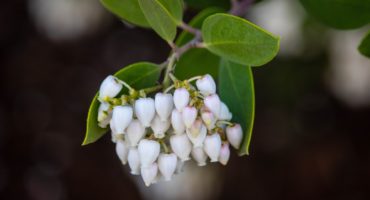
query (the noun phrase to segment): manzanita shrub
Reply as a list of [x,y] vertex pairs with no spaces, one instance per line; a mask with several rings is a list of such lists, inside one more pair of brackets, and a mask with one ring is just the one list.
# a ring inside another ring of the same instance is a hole
[[[92,101],[88,114],[86,135],[82,145],[93,143],[110,131],[112,140],[116,145],[116,153],[123,164],[128,163],[132,174],[141,176],[147,186],[159,180],[170,180],[173,174],[180,169],[184,162],[193,158],[199,166],[205,166],[208,160],[226,165],[230,155],[230,146],[238,150],[240,155],[248,155],[254,119],[255,105],[252,67],[262,66],[272,60],[277,54],[279,47],[279,38],[254,24],[235,15],[247,7],[246,1],[232,1],[230,11],[226,12],[219,8],[208,8],[202,11],[188,23],[183,22],[184,2],[181,0],[101,0],[102,4],[110,11],[126,22],[145,28],[151,28],[164,40],[169,44],[172,50],[167,60],[158,64],[146,62],[134,63],[107,77],[102,81],[100,89]],[[178,29],[183,29],[182,33],[178,34]],[[189,1],[192,5],[197,1]]]

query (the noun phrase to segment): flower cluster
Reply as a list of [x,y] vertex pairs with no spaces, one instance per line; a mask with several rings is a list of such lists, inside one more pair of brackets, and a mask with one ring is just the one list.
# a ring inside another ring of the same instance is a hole
[[[216,93],[216,85],[210,74],[183,81],[176,80],[173,85],[162,92],[155,93],[154,98],[146,97],[145,91],[137,92],[122,81],[110,75],[102,82],[98,98],[101,103],[98,112],[98,119],[99,126],[104,127],[110,126],[113,141],[116,145],[116,153],[123,164],[128,163],[132,174],[141,175],[147,187],[162,177],[167,181],[171,179],[172,175],[181,168],[184,162],[190,160],[190,156],[196,161],[199,166],[205,166],[208,158],[213,162],[219,162],[226,166],[230,155],[229,143],[238,150],[242,140],[242,129],[239,124],[231,123],[232,114]],[[129,95],[120,95],[123,86],[129,87]],[[196,87],[189,83],[196,79]]]

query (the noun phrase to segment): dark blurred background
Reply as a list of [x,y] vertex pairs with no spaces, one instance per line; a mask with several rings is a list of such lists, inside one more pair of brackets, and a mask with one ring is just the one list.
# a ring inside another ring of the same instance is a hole
[[[254,69],[256,93],[256,113],[254,133],[251,145],[251,156],[239,158],[234,152],[226,168],[214,163],[194,173],[191,165],[186,172],[188,180],[183,178],[161,187],[145,189],[141,181],[133,178],[121,165],[108,136],[91,145],[80,147],[85,131],[85,120],[90,102],[104,77],[131,63],[146,60],[159,63],[165,60],[170,49],[153,31],[127,26],[103,9],[97,0],[14,0],[0,2],[0,199],[64,200],[69,199],[263,199],[370,199],[370,62],[355,50],[365,30],[338,31],[324,27],[306,15],[301,6],[295,0],[266,0],[252,6],[245,17],[282,37],[281,51],[278,57],[266,66]],[[195,9],[187,12],[187,18],[195,14]],[[189,187],[192,183],[197,189]],[[169,191],[173,193],[165,196]]]

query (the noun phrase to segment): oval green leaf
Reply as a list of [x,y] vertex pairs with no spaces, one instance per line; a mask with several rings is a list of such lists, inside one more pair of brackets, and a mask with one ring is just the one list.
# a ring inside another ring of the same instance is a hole
[[181,0],[138,0],[141,8],[143,12],[146,19],[150,25],[158,35],[168,42],[172,42],[175,38],[177,29],[177,25],[181,24],[182,20],[183,9],[183,5]]
[[368,32],[366,36],[363,39],[361,43],[358,48],[358,49],[363,55],[369,57],[370,59],[370,32]]
[[229,108],[233,115],[232,121],[239,123],[242,127],[244,132],[243,141],[240,150],[239,155],[249,155],[249,148],[251,139],[254,120],[255,110],[255,105],[254,84],[252,71],[251,67],[249,67],[238,64],[222,59],[220,64],[219,81],[219,94],[222,100]]
[[[126,82],[130,85],[135,89],[141,89],[153,86],[156,84],[160,76],[161,71],[159,66],[155,64],[146,62],[136,63],[125,67],[113,75]],[[107,128],[102,128],[98,126],[97,119],[98,110],[100,103],[97,99],[98,94],[96,94],[91,103],[88,113],[86,131],[85,137],[82,145],[86,145],[92,143],[96,141],[104,135],[109,129]],[[125,87],[122,91],[124,93],[128,92]]]
[[203,23],[202,30],[205,47],[210,51],[215,54],[236,63],[251,66],[260,66],[272,60],[277,55],[279,47],[279,38],[246,20],[238,17],[226,14],[222,14],[218,13],[208,17]]
[[370,0],[301,0],[302,5],[307,11],[311,15],[323,23],[334,28],[341,29],[351,29],[358,28],[369,23],[370,23]]
[[143,27],[150,27],[150,26],[145,17],[139,5],[138,0],[101,0],[102,5],[108,10],[120,18],[130,23]]

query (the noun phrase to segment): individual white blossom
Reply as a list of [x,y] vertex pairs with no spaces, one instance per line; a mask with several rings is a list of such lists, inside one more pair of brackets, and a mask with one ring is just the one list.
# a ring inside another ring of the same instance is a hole
[[155,108],[157,113],[161,120],[162,121],[167,121],[173,109],[173,98],[171,94],[157,93],[155,96]]
[[204,98],[204,104],[208,110],[209,109],[215,116],[219,116],[221,107],[221,102],[217,94],[213,94],[208,96]]
[[139,120],[135,119],[136,120],[132,120],[132,121],[127,128],[126,133],[127,131],[127,135],[126,137],[131,147],[133,147],[137,146],[138,142],[145,136],[146,132],[145,128],[141,123]]
[[157,163],[152,163],[147,167],[143,168],[142,166],[141,171],[141,175],[143,179],[145,184],[147,187],[151,185],[155,179],[158,173],[158,167]]
[[117,156],[118,156],[122,164],[125,165],[127,162],[128,151],[129,151],[127,143],[123,140],[118,140],[116,143],[116,148],[115,148]]
[[103,102],[99,105],[98,112],[98,118],[97,116],[98,125],[102,128],[106,128],[108,124],[109,125],[111,118],[112,113],[111,112],[109,103]]
[[101,84],[99,92],[99,99],[102,100],[103,100],[108,97],[111,98],[115,97],[121,90],[122,89],[122,85],[118,82],[114,76],[110,75],[109,76],[105,78]]
[[155,104],[153,99],[151,98],[139,98],[135,103],[135,113],[137,117],[144,127],[150,127],[152,119],[154,118],[155,114]]
[[241,142],[243,137],[243,132],[241,126],[238,124],[236,124],[232,126],[228,126],[226,129],[226,132],[227,138],[230,143],[235,149],[239,149],[240,147]]
[[222,102],[221,103],[221,104],[219,116],[216,117],[220,120],[224,120],[228,121],[232,119],[232,114],[229,110],[226,104]]
[[186,128],[190,128],[196,119],[197,115],[197,109],[195,107],[187,106],[183,109],[182,116],[183,120]]
[[133,112],[132,107],[128,106],[117,106],[113,108],[112,118],[110,124],[112,131],[116,134],[124,134],[125,130],[130,123],[131,123],[133,116]]
[[145,139],[143,139],[139,142],[138,149],[141,163],[141,167],[144,168],[148,167],[153,163],[154,163],[157,158],[158,158],[160,151],[160,145],[157,141]]
[[186,134],[182,134],[180,135],[174,135],[170,137],[170,144],[173,152],[179,157],[181,161],[186,161],[190,159],[189,155],[190,155],[192,147],[191,143],[188,138]]
[[230,151],[229,144],[226,142],[227,143],[223,143],[221,148],[219,157],[219,161],[222,165],[226,165],[227,164],[230,157]]
[[177,134],[181,134],[184,133],[185,129],[185,125],[183,120],[182,113],[181,113],[176,109],[175,108],[172,112],[171,117],[171,123],[175,133]]
[[207,155],[210,157],[212,163],[213,162],[218,162],[218,160],[220,153],[222,143],[221,140],[220,135],[217,133],[213,133],[215,134],[209,135],[207,136],[204,142],[204,149]]
[[153,129],[154,135],[155,137],[160,139],[164,137],[165,135],[165,133],[169,128],[171,124],[169,120],[164,121],[163,122],[157,114],[152,121],[151,125],[152,131]]
[[203,121],[207,128],[207,129],[211,130],[211,129],[215,128],[216,120],[216,119],[213,113],[209,111],[204,111],[201,113],[201,117]]
[[[205,126],[203,125],[201,120],[197,120],[189,130],[188,128],[186,132],[188,137],[192,143],[194,147],[202,147],[207,134],[207,130]],[[199,124],[201,125],[198,125]]]
[[195,161],[197,162],[198,166],[205,166],[206,164],[207,158],[208,158],[202,147],[195,147],[194,149],[193,147],[191,154]]
[[168,154],[163,153],[159,155],[158,160],[158,166],[161,173],[165,179],[166,181],[170,181],[172,176],[174,173],[176,169],[177,163],[177,157],[174,153]]
[[128,163],[131,170],[131,174],[135,175],[139,175],[140,173],[140,166],[141,166],[140,162],[140,158],[139,153],[137,148],[130,148],[128,154]]
[[188,105],[190,97],[189,92],[184,88],[179,88],[174,91],[174,98],[173,96],[174,104],[175,106],[178,111],[182,112],[183,109]]
[[207,74],[202,77],[202,78],[197,80],[196,83],[197,88],[199,89],[202,94],[207,95],[214,94],[216,91],[216,85],[214,79],[208,74]]

